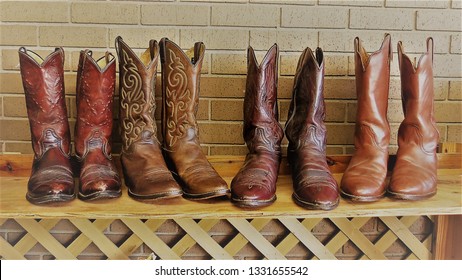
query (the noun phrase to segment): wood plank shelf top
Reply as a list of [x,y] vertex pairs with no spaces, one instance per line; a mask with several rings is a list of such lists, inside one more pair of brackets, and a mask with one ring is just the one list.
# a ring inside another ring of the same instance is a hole
[[[84,202],[76,199],[71,202],[52,206],[37,206],[30,203],[25,199],[28,178],[32,161],[32,155],[0,155],[0,218],[61,218],[116,219],[130,218],[147,219],[167,219],[190,218],[196,219],[211,218],[252,218],[265,217],[270,218],[291,217],[298,218],[351,217],[443,215],[462,215],[462,171],[461,154],[438,154],[439,159],[438,180],[438,192],[434,197],[421,201],[405,201],[393,200],[387,197],[377,202],[369,203],[354,203],[342,198],[337,209],[327,211],[307,210],[295,204],[292,199],[292,181],[286,159],[283,160],[277,185],[277,201],[271,206],[255,209],[243,209],[235,206],[226,198],[201,201],[190,201],[183,198],[178,198],[147,203],[134,200],[128,196],[126,186],[123,187],[123,193],[120,198],[96,202]],[[212,156],[208,159],[229,185],[233,177],[242,165],[244,157],[240,156]],[[342,173],[348,164],[350,156],[329,156],[328,162],[336,180],[340,182]],[[389,169],[393,168],[394,157],[391,155]]]

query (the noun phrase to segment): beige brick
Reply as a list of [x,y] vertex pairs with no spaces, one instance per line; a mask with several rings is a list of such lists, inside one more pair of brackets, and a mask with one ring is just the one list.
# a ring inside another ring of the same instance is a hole
[[0,3],[0,15],[1,21],[8,22],[10,21],[15,22],[53,22],[57,23],[69,21],[69,12],[68,14],[69,7],[68,3],[64,2],[36,1],[4,1]]
[[455,9],[462,9],[462,1],[458,0],[454,0],[450,2],[452,3],[451,7]]
[[246,55],[242,54],[212,54],[211,63],[212,61],[211,70],[212,74],[247,74],[247,59]]
[[460,23],[461,21],[461,12],[456,10],[418,10],[417,13],[416,30],[431,30],[452,31],[456,31],[460,32],[462,28]]
[[334,9],[330,7],[309,7],[287,6],[282,7],[282,18],[281,27],[300,27],[323,28],[346,28],[348,24],[348,10],[342,7],[337,7]]
[[206,144],[243,144],[244,142],[241,132],[243,127],[242,123],[228,122],[222,122],[218,123],[199,123],[200,135],[200,139],[201,143]]
[[[222,2],[231,3],[245,3],[249,1],[247,0],[224,0],[226,1],[220,0],[179,0],[182,2],[213,2],[224,3]],[[176,1],[174,0],[169,0],[172,1]]]
[[25,98],[23,95],[19,95],[15,96],[3,96],[4,108],[4,116],[9,117],[27,117],[27,111],[26,107]]
[[109,29],[109,36],[110,46],[113,47],[117,36],[121,36],[128,45],[132,48],[140,48],[144,50],[149,47],[149,40],[153,39],[159,42],[161,38],[166,37],[173,41],[178,41],[176,34],[175,29],[169,28],[147,27],[141,27],[137,26],[132,28],[128,27],[115,27]]
[[[16,49],[6,49],[2,50],[2,68],[5,70],[19,70],[19,59],[18,50]],[[54,49],[44,50],[36,50],[33,48],[26,48],[36,53],[45,59],[46,57],[54,51]],[[70,56],[69,52],[65,52],[64,70],[68,72],[71,68],[71,63]]]
[[353,29],[367,29],[390,30],[412,30],[414,22],[414,13],[412,10],[402,9],[395,9],[373,8],[354,8],[350,10],[350,18],[349,27]]
[[462,73],[461,71],[462,67],[462,57],[459,55],[451,55],[434,55],[434,61],[433,70],[435,77],[445,77],[462,78]]
[[[334,146],[330,146],[330,145],[326,147],[326,153],[328,156],[331,155],[342,155],[344,154],[344,150],[343,147]],[[329,133],[327,132],[326,132],[327,134]]]
[[434,106],[435,118],[438,123],[443,122],[450,122],[455,123],[453,122],[461,123],[462,121],[462,103],[460,102],[454,101],[452,102],[435,102]]
[[222,26],[234,26],[257,27],[277,27],[279,20],[279,10],[276,6],[256,5],[219,5],[215,6],[212,6],[211,19],[211,25]]
[[[3,107],[3,99],[1,95],[0,97],[0,117],[3,116],[3,110],[4,112]],[[1,144],[0,146],[0,152],[1,150]]]
[[0,88],[2,93],[24,93],[24,91],[21,76],[19,72],[15,73],[0,73]]
[[25,26],[19,25],[8,25],[2,24],[0,27],[0,45],[17,46],[26,46],[37,45],[37,27],[29,25]]
[[449,84],[449,100],[462,100],[462,81],[460,80],[456,80],[458,81],[450,81]]
[[449,90],[449,82],[445,80],[434,79],[434,100],[444,100],[447,98]]
[[211,100],[211,120],[221,120],[242,121],[243,119],[243,100]]
[[137,24],[139,21],[139,7],[135,4],[107,2],[90,3],[88,2],[78,2],[76,3],[72,3],[71,8],[71,18],[72,22],[81,23],[98,23],[105,24],[109,23],[120,24]]
[[247,146],[243,145],[214,145],[210,147],[210,155],[245,155],[249,152]]
[[242,98],[244,97],[246,78],[244,77],[201,77],[200,91],[201,89],[200,96],[203,97],[223,97],[234,98],[238,97]]
[[436,1],[428,0],[404,0],[406,1],[400,0],[387,0],[385,4],[386,7],[391,7],[412,8],[446,8],[450,5],[448,0],[440,0]]
[[354,124],[328,124],[326,125],[327,131],[327,144],[333,145],[348,144],[353,144],[354,142],[354,128],[355,128]]
[[346,6],[359,6],[363,7],[370,6],[382,6],[383,4],[383,0],[356,0],[352,1],[336,0],[319,0],[319,5],[324,5],[341,6],[345,5]]
[[253,3],[258,3],[277,4],[287,4],[292,5],[290,4],[297,5],[314,5],[316,4],[316,0],[286,0],[282,1],[272,0],[251,0],[248,2]]
[[45,46],[79,47],[83,48],[100,47],[107,47],[107,29],[103,27],[71,26],[41,26],[39,29],[39,39],[40,45]]
[[388,110],[387,115],[388,121],[391,123],[396,123],[400,124],[404,118],[404,115],[402,107],[402,102],[397,100],[396,101],[392,100],[389,100],[388,105],[387,112]]
[[448,125],[447,130],[447,134],[448,136],[446,141],[450,142],[454,142],[461,143],[462,141],[462,125],[458,124],[456,125]]
[[5,152],[15,153],[28,154],[33,154],[32,144],[29,142],[5,142]]
[[450,53],[457,54],[462,54],[462,38],[461,34],[455,34],[451,35],[451,44]]
[[318,35],[316,31],[296,30],[281,30],[277,31],[273,30],[251,30],[250,35],[250,44],[254,49],[259,50],[267,50],[275,43],[277,43],[281,52],[284,51],[303,51],[307,47],[314,49],[317,47]]
[[242,50],[246,49],[248,45],[248,41],[249,33],[247,30],[229,29],[185,29],[180,31],[180,41],[182,47],[188,47],[193,46],[195,42],[201,41],[205,44],[207,49],[222,50]]
[[175,25],[198,26],[204,26],[208,24],[209,12],[209,6],[199,5],[182,5],[178,4],[174,5],[164,4],[145,4],[141,6],[141,24],[146,25]]
[[325,78],[324,89],[324,94],[326,99],[356,99],[356,89],[355,80],[350,78],[340,78],[335,77],[331,78]]
[[278,80],[278,99],[284,99],[282,98],[290,99],[292,98],[293,86],[294,81],[294,77],[290,76],[286,77],[282,76],[280,76]]
[[0,119],[0,127],[4,128],[6,127],[9,129],[1,129],[0,132],[0,139],[5,140],[21,140],[23,141],[30,140],[30,134],[29,121],[26,119]]

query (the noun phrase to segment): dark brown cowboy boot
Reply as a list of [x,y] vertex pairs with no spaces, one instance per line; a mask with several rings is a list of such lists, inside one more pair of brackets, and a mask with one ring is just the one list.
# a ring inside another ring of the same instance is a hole
[[269,205],[276,200],[276,185],[281,157],[281,148],[280,146],[284,133],[282,128],[278,121],[277,92],[278,73],[277,69],[278,65],[278,47],[275,43],[269,50],[259,66],[252,47],[248,47],[248,68],[245,97],[244,102],[244,125],[243,136],[249,150],[244,163],[242,167],[234,178],[231,184],[232,202],[241,207],[256,207]]
[[199,100],[199,93],[200,73],[205,51],[204,43],[199,42],[185,54],[180,47],[165,37],[160,42],[160,51],[162,70],[162,93],[163,97],[162,120],[162,126],[163,144],[167,161],[171,164],[172,171],[177,174],[182,185],[185,198],[192,199],[204,199],[226,195],[229,191],[227,184],[218,174],[208,161],[201,149],[199,138],[199,130],[196,118]]
[[325,112],[325,107],[323,90],[324,76],[324,66],[323,53],[320,48],[316,48],[316,58],[310,48],[306,48],[300,57],[294,79],[293,94],[285,129],[285,133],[289,141],[288,152],[288,160],[292,170],[293,186],[294,190],[293,197],[296,203],[306,208],[311,209],[330,210],[338,206],[339,201],[338,186],[328,167],[326,159],[326,128],[324,124]]
[[31,175],[28,184],[27,200],[34,204],[38,204],[69,201],[75,198],[74,183],[70,159],[70,136],[64,92],[64,72],[63,68],[64,58],[64,52],[62,48],[58,48],[44,59],[35,53],[22,47],[19,50],[20,68],[25,94],[28,117],[30,124],[32,145],[34,152],[34,157]]
[[388,193],[395,198],[409,200],[418,200],[427,198],[436,194],[437,190],[437,161],[436,152],[439,136],[438,130],[436,128],[433,105],[434,96],[433,77],[433,38],[427,38],[427,50],[420,58],[416,66],[413,62],[405,53],[401,42],[398,43],[398,53],[401,81],[402,102],[404,114],[404,119],[400,126],[398,133],[398,149],[396,162],[388,189]]
[[159,53],[158,43],[154,40],[149,41],[149,47],[139,58],[124,41],[121,37],[116,37],[116,47],[119,59],[119,87],[120,109],[119,115],[122,143],[121,161],[124,173],[125,183],[128,187],[128,192],[131,197],[141,200],[152,200],[182,196],[182,191],[167,167],[162,154],[160,144],[157,138],[157,127],[154,119],[155,103],[154,93]]
[[354,40],[355,50],[355,67],[357,99],[357,109],[355,133],[355,152],[342,178],[341,185],[341,193],[345,198],[357,201],[376,201],[384,196],[386,189],[385,181],[387,173],[388,150],[390,131],[387,114],[390,72],[390,62],[392,55],[390,34],[386,34],[380,49],[369,55],[362,46],[358,37]]
[[115,57],[108,52],[102,57],[97,60],[93,59],[91,50],[80,51],[80,57],[77,75],[76,100],[77,112],[77,119],[75,129],[75,150],[76,156],[80,164],[80,181],[78,197],[82,200],[93,200],[109,198],[115,198],[121,196],[121,182],[116,168],[112,160],[111,150],[112,142],[111,137],[113,122],[113,98],[115,87],[115,76],[116,70]]

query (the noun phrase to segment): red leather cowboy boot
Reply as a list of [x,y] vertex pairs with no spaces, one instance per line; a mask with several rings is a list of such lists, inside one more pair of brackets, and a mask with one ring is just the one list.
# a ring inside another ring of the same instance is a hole
[[77,110],[77,120],[75,128],[75,152],[81,168],[80,173],[80,183],[78,197],[82,200],[92,200],[110,198],[115,198],[121,196],[121,182],[116,168],[112,160],[111,151],[111,137],[113,122],[113,97],[115,86],[115,74],[116,66],[114,56],[108,52],[102,57],[97,60],[93,59],[91,50],[81,51],[77,76],[76,100]]
[[44,59],[34,52],[21,47],[19,51],[20,69],[25,93],[27,112],[30,124],[32,145],[34,152],[34,157],[31,174],[28,184],[27,200],[35,204],[39,204],[70,201],[75,198],[74,182],[70,160],[70,136],[64,92],[64,72],[63,68],[64,58],[64,52],[62,48],[58,48]]
[[330,210],[338,206],[339,200],[338,186],[328,167],[326,159],[326,128],[324,124],[325,112],[325,107],[323,90],[324,78],[324,66],[323,53],[320,48],[316,48],[316,58],[310,48],[306,48],[300,57],[294,79],[293,94],[285,129],[285,133],[289,141],[288,152],[288,159],[292,170],[293,186],[294,190],[293,197],[296,203],[308,209]]
[[144,200],[152,200],[182,196],[182,190],[173,177],[165,163],[157,136],[157,126],[154,118],[155,104],[154,92],[159,54],[158,43],[154,40],[149,41],[149,46],[139,58],[120,36],[116,38],[116,47],[119,59],[119,88],[120,108],[119,115],[122,143],[121,163],[123,167],[125,182],[128,188],[128,194],[135,199]]
[[433,38],[427,38],[427,51],[421,56],[417,65],[414,65],[412,61],[405,53],[401,42],[398,43],[398,53],[401,81],[402,102],[404,114],[404,119],[400,126],[398,133],[398,149],[396,162],[389,185],[388,192],[394,198],[409,200],[421,200],[435,195],[437,191],[437,161],[436,152],[439,136],[434,117],[433,102],[434,98],[433,75]]
[[163,141],[166,159],[171,165],[172,170],[177,174],[182,185],[185,198],[198,200],[227,195],[229,191],[227,184],[218,174],[208,161],[200,146],[198,125],[196,119],[199,100],[200,73],[205,51],[204,43],[199,42],[186,54],[178,45],[164,37],[160,42],[160,51],[162,70],[162,93],[163,97],[162,118],[162,129]]
[[277,72],[278,60],[278,47],[275,43],[269,50],[259,66],[253,50],[250,46],[248,49],[248,68],[245,97],[244,102],[244,126],[243,135],[249,151],[246,157],[244,164],[232,181],[231,186],[232,197],[231,198],[232,202],[241,207],[253,207],[266,206],[272,204],[276,199],[276,185],[281,157],[281,148],[280,146],[284,133],[282,128],[278,121],[277,92],[278,70]]
[[376,201],[384,196],[386,189],[385,181],[387,173],[388,150],[390,131],[387,114],[390,72],[390,62],[392,54],[390,34],[386,34],[380,49],[369,55],[362,46],[359,38],[355,38],[355,67],[357,99],[357,109],[355,135],[355,152],[342,178],[341,185],[341,193],[345,198],[357,201]]

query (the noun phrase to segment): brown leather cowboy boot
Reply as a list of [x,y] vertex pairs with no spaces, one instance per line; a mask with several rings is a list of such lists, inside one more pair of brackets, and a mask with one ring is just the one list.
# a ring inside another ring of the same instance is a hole
[[155,103],[154,91],[159,54],[158,43],[154,40],[149,41],[149,46],[139,58],[119,35],[116,39],[116,47],[119,59],[119,87],[120,109],[119,115],[122,143],[121,161],[124,173],[125,183],[128,187],[128,192],[131,197],[141,200],[152,200],[182,196],[182,191],[167,167],[162,154],[160,144],[157,138],[157,127],[154,119]]
[[77,75],[76,97],[77,115],[77,119],[75,129],[75,150],[76,156],[80,164],[80,181],[78,197],[82,200],[93,200],[109,198],[115,198],[121,196],[121,182],[116,168],[112,160],[111,150],[112,142],[111,137],[113,122],[113,98],[115,87],[115,74],[116,70],[115,57],[107,51],[105,56],[95,61],[90,50],[80,51],[80,57]]
[[281,149],[280,145],[284,134],[282,127],[278,121],[277,91],[278,73],[278,47],[275,43],[269,50],[259,66],[253,48],[249,46],[247,54],[248,69],[244,105],[244,123],[243,136],[249,151],[246,157],[244,164],[232,181],[231,186],[232,197],[231,198],[232,202],[241,207],[256,207],[269,205],[276,200],[276,185],[281,157]]
[[64,72],[63,68],[64,58],[64,52],[62,48],[58,48],[44,59],[34,52],[21,47],[19,51],[20,68],[25,94],[28,117],[30,124],[32,145],[34,152],[34,157],[31,174],[28,184],[27,200],[34,204],[38,204],[69,201],[75,198],[74,182],[70,159],[70,136],[64,92]]
[[427,38],[427,52],[422,55],[417,65],[414,65],[412,61],[405,53],[401,42],[398,43],[398,53],[401,81],[402,102],[404,114],[404,119],[400,126],[398,133],[398,149],[396,162],[388,189],[388,193],[395,198],[409,200],[418,200],[427,198],[436,194],[437,190],[437,161],[436,152],[439,136],[434,117],[433,102],[434,97],[433,76],[433,38]]
[[354,40],[355,52],[355,67],[357,99],[357,109],[355,135],[355,152],[342,178],[341,185],[341,193],[345,198],[357,201],[376,201],[384,196],[386,189],[385,181],[387,173],[388,150],[390,131],[387,115],[390,71],[390,60],[392,55],[390,34],[386,34],[380,49],[369,55],[362,46],[358,36]]
[[306,48],[300,57],[294,79],[293,94],[285,129],[285,133],[289,141],[288,152],[288,160],[292,170],[293,186],[294,190],[293,197],[296,203],[303,207],[310,209],[330,210],[338,206],[339,200],[338,186],[328,167],[326,159],[326,128],[324,124],[325,112],[325,107],[323,90],[324,76],[324,66],[323,53],[320,48],[316,48],[316,58],[310,48]]
[[188,52],[184,53],[179,46],[164,37],[160,42],[160,51],[162,70],[162,93],[163,97],[162,120],[162,134],[166,160],[170,162],[172,170],[177,174],[182,185],[185,198],[192,199],[204,199],[226,195],[229,191],[227,184],[218,174],[208,161],[200,146],[198,125],[196,119],[199,100],[199,93],[200,73],[205,51],[205,45],[200,41]]

